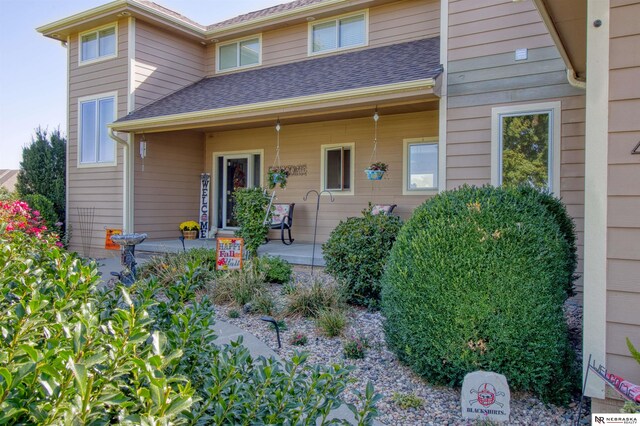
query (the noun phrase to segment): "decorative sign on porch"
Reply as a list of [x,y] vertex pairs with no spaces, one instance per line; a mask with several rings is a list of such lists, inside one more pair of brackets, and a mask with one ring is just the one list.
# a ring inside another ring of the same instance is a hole
[[115,243],[111,240],[111,236],[116,235],[121,235],[123,230],[119,229],[106,229],[105,245],[105,249],[108,250],[120,250],[121,246]]
[[[288,176],[306,176],[307,174],[307,164],[301,164],[297,165],[287,165],[281,166],[278,168],[282,168],[288,171]],[[274,166],[270,167],[269,166],[269,170],[277,168]]]
[[218,238],[216,247],[217,255],[216,270],[235,270],[242,269],[242,256],[244,240],[241,238]]
[[510,413],[510,392],[507,381],[505,376],[497,373],[481,371],[476,371],[466,375],[463,382],[461,397],[462,413],[463,418],[468,419],[485,419],[498,422],[509,421]]
[[199,238],[203,239],[208,237],[209,225],[209,196],[210,174],[206,173],[201,173],[201,186],[200,207],[199,214],[200,234]]
[[640,386],[630,382],[622,377],[612,373],[607,370],[606,367],[601,364],[597,366],[595,360],[592,361],[590,355],[588,369],[592,371],[601,379],[621,396],[630,401],[640,404]]

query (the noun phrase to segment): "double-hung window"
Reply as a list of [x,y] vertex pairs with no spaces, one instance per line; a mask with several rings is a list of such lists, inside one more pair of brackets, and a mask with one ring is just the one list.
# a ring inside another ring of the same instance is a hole
[[404,139],[403,160],[404,169],[403,178],[403,195],[414,195],[428,193],[432,193],[438,190],[438,166],[439,158],[438,151],[439,143],[437,139],[433,138]]
[[226,71],[241,68],[255,66],[261,63],[261,36],[255,36],[253,37],[224,43],[219,45],[217,51],[217,71]]
[[309,24],[309,54],[316,54],[358,47],[366,45],[368,41],[367,32],[368,22],[367,11],[357,13]]
[[79,161],[80,165],[115,165],[116,160],[115,156],[116,152],[115,142],[109,137],[107,125],[113,122],[116,116],[116,93],[84,98],[80,99],[79,104]]
[[90,62],[109,58],[116,57],[117,36],[116,35],[117,31],[116,25],[110,25],[110,26],[80,34],[80,63]]
[[558,193],[560,180],[560,115],[561,107],[558,102],[492,108],[492,185],[528,185]]
[[327,190],[340,193],[349,194],[353,194],[354,166],[354,160],[355,156],[354,149],[354,144],[341,144],[337,145],[323,145],[321,154],[322,156],[321,166],[322,170],[321,177],[322,185],[321,190]]

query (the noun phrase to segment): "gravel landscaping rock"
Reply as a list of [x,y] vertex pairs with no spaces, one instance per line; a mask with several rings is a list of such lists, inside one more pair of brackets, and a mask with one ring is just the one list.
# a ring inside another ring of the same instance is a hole
[[[356,367],[351,376],[356,381],[349,386],[344,396],[346,402],[354,402],[353,389],[363,391],[368,381],[372,382],[376,391],[385,397],[377,404],[381,415],[376,420],[388,425],[463,425],[469,423],[462,419],[460,409],[460,389],[430,385],[399,362],[396,356],[386,347],[382,323],[383,319],[381,313],[353,307],[348,310],[349,323],[345,336],[366,336],[370,346],[364,359],[353,360],[344,358],[342,338],[327,338],[318,329],[312,319],[285,317],[286,329],[281,332],[282,348],[278,350],[275,332],[268,324],[260,320],[261,315],[245,313],[239,307],[217,306],[217,317],[251,333],[267,344],[284,359],[290,359],[296,350],[309,352],[309,363],[322,364],[340,363],[344,365],[351,365]],[[578,410],[579,396],[567,407],[546,405],[533,395],[512,390],[510,425],[573,425]],[[574,302],[568,300],[565,310],[572,343],[581,357],[582,307]],[[392,400],[394,393],[414,394],[423,400],[423,407],[403,409]],[[309,283],[314,279],[309,267],[295,266],[294,271],[295,283]],[[282,285],[271,285],[270,290],[276,299],[276,304],[280,309],[285,304],[285,296],[281,295]],[[289,343],[294,333],[305,333],[309,342],[303,346],[295,346]],[[319,268],[315,268],[315,278],[329,283],[332,279]],[[230,318],[228,314],[231,309],[242,312],[239,318]],[[591,416],[586,402],[581,416],[585,419]]]

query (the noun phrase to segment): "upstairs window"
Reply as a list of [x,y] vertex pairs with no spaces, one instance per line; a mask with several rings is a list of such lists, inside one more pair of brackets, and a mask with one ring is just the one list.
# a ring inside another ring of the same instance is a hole
[[81,99],[79,103],[80,116],[79,121],[79,163],[82,165],[115,165],[115,142],[109,137],[107,125],[113,122],[116,116],[116,99],[115,94],[105,94]]
[[117,43],[116,30],[116,25],[107,27],[80,34],[81,47],[80,50],[80,63],[116,57],[116,47]]
[[560,155],[560,103],[556,102],[492,108],[492,184],[512,186],[524,184],[558,193],[559,189]]
[[222,44],[218,46],[217,67],[217,71],[224,71],[247,67],[255,66],[261,64],[261,36],[246,39],[233,41]]
[[354,169],[354,144],[346,144],[342,145],[322,145],[322,190],[328,190],[334,192],[353,194],[353,188],[352,184],[354,177],[353,173]]
[[310,48],[310,54],[315,54],[364,46],[367,44],[367,12],[361,12],[359,13],[310,24],[309,30]]

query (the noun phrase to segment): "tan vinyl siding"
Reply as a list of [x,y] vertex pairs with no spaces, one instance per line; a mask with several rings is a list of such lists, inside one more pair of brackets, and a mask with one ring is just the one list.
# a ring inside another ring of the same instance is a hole
[[[405,0],[369,9],[369,45],[363,48],[371,48],[437,36],[440,32],[439,25],[440,10],[438,1],[428,0]],[[271,66],[308,59],[308,24],[304,23],[262,33],[262,66]],[[208,76],[215,75],[215,47],[207,47],[206,58]]]
[[[293,236],[298,241],[313,241],[313,221],[315,217],[315,197],[305,202],[302,197],[310,190],[320,190],[320,170],[321,144],[355,143],[355,170],[354,195],[336,195],[333,203],[323,196],[318,223],[318,241],[323,243],[339,221],[351,216],[358,216],[370,201],[375,204],[398,204],[395,212],[405,219],[409,217],[413,209],[426,200],[426,195],[402,196],[402,156],[403,138],[437,137],[437,111],[385,116],[380,118],[379,127],[377,159],[388,163],[390,169],[381,182],[368,181],[363,171],[370,163],[373,135],[373,120],[369,118],[353,119],[306,124],[290,125],[284,123],[281,132],[281,165],[307,165],[307,176],[290,176],[286,190],[276,189],[278,202],[295,202]],[[207,135],[206,149],[207,169],[213,174],[213,154],[220,152],[239,151],[265,149],[264,165],[266,169],[273,164],[275,152],[275,133],[272,127],[264,128],[212,133]],[[212,188],[215,188],[215,176],[213,175]],[[277,233],[272,233],[273,239],[278,237]]]
[[[515,2],[508,0],[459,0],[450,2],[449,13],[448,113],[447,118],[447,188],[451,189],[464,184],[481,185],[491,183],[491,111],[493,107],[555,101],[561,101],[561,117],[560,194],[576,224],[579,263],[577,273],[581,274],[583,270],[584,214],[584,129],[585,103],[584,92],[567,84],[565,66],[531,1]],[[515,61],[515,48],[528,48],[528,60]],[[576,282],[576,292],[582,293],[582,279]]]
[[[150,240],[177,238],[180,234],[178,227],[181,222],[188,220],[198,221],[200,175],[204,170],[204,135],[200,133],[184,132],[146,134],[147,146],[147,156],[143,161],[136,155],[135,168],[135,231],[148,233]],[[136,153],[139,146],[139,140],[136,140]]]
[[205,47],[196,42],[183,39],[137,19],[135,30],[136,47],[135,52],[134,92],[136,109],[164,96],[187,86],[205,77]]
[[[123,149],[117,145],[117,165],[105,167],[78,167],[78,98],[112,92],[117,92],[117,116],[121,117],[127,113],[128,61],[128,19],[120,19],[118,23],[117,42],[117,57],[84,65],[78,65],[79,43],[78,33],[71,37],[69,45],[69,91],[68,108],[69,114],[68,143],[68,213],[71,236],[70,249],[95,257],[112,256],[118,252],[108,252],[104,250],[105,236],[105,228],[122,228],[123,158]],[[95,208],[93,223],[81,224],[78,208]],[[85,244],[90,244],[90,253],[84,253]]]
[[640,315],[638,309],[640,299],[640,155],[631,155],[631,151],[640,139],[640,123],[637,118],[640,107],[640,65],[638,23],[640,19],[640,2],[612,2],[610,14],[610,36],[609,121],[607,223],[608,228],[607,239],[607,368],[635,383],[640,382],[640,371],[636,362],[631,358],[624,340],[628,336],[636,346],[640,346]]

